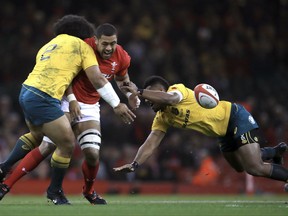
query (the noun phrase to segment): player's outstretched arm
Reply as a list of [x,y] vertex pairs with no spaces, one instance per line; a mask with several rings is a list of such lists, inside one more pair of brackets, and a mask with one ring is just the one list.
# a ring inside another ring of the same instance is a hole
[[140,165],[143,163],[153,154],[160,144],[165,135],[165,133],[161,131],[157,130],[153,130],[149,135],[146,140],[140,147],[132,163],[123,165],[124,166],[117,167],[112,169],[116,172],[134,172],[138,167]]

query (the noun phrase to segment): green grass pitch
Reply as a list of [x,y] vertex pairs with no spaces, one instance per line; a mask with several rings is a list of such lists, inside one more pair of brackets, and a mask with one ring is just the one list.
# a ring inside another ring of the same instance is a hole
[[155,195],[125,195],[104,195],[109,205],[90,205],[82,196],[66,196],[72,204],[71,206],[56,206],[47,202],[45,196],[18,196],[8,194],[0,203],[0,216],[67,216],[138,216],[194,216],[200,216],[204,215],[211,216],[231,216],[237,215],[246,216],[250,215],[257,216],[288,216],[288,195],[267,195],[247,196],[243,195],[235,196],[225,195],[221,196],[211,195],[212,196],[204,195],[161,195],[163,196]]

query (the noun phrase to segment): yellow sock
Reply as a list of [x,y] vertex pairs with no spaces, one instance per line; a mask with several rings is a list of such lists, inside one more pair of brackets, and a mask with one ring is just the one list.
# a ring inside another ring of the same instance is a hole
[[36,139],[33,137],[31,133],[27,133],[23,135],[19,138],[24,144],[22,146],[23,149],[26,150],[31,150],[40,145],[40,143],[37,143]]
[[63,168],[68,168],[71,160],[71,158],[67,158],[57,155],[56,152],[54,152],[51,159],[51,165],[52,167]]

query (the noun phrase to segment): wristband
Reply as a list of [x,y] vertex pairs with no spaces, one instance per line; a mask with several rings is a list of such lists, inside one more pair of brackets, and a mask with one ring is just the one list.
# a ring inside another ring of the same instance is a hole
[[131,164],[134,170],[138,168],[139,166],[139,165],[137,161],[133,161]]
[[130,92],[128,92],[125,94],[128,99],[129,99],[129,97],[133,94]]
[[137,92],[138,92],[140,96],[142,96],[144,89],[138,89]]
[[77,100],[74,94],[72,93],[73,94],[69,94],[67,97],[68,102],[70,103],[72,101],[77,101]]

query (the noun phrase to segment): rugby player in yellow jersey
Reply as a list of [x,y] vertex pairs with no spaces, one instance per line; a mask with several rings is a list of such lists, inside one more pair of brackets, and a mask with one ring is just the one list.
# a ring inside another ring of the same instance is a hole
[[62,186],[63,179],[70,162],[74,147],[75,139],[70,122],[61,109],[61,100],[67,88],[75,76],[83,69],[92,84],[103,99],[111,105],[117,115],[126,123],[131,123],[135,117],[133,113],[125,104],[121,103],[111,84],[101,73],[93,49],[86,43],[82,40],[94,36],[94,27],[85,18],[74,15],[66,15],[55,23],[54,30],[56,37],[42,47],[38,52],[36,59],[36,63],[32,71],[23,83],[19,97],[19,101],[23,111],[27,125],[31,134],[27,138],[35,141],[31,143],[41,143],[44,135],[48,137],[55,143],[57,147],[52,156],[51,161],[52,171],[51,182],[47,192],[47,197],[56,204],[70,204],[63,193]]
[[[143,89],[136,91],[128,87],[124,87],[133,93],[131,95],[138,95],[150,103],[152,109],[157,112],[153,122],[151,132],[144,143],[140,147],[132,163],[115,168],[114,171],[132,172],[152,155],[164,137],[169,127],[173,127],[186,129],[195,130],[205,135],[219,138],[220,148],[225,158],[228,162],[237,172],[241,172],[245,171],[254,176],[261,176],[285,182],[288,180],[288,170],[279,164],[263,162],[261,152],[259,145],[258,126],[249,112],[241,105],[225,101],[220,101],[218,105],[212,109],[207,109],[203,108],[199,105],[194,97],[193,91],[182,84],[175,84],[170,87],[166,80],[158,76],[152,76],[146,80]],[[284,151],[279,152],[275,151],[275,155],[278,159],[287,150],[287,146],[284,142]]]

